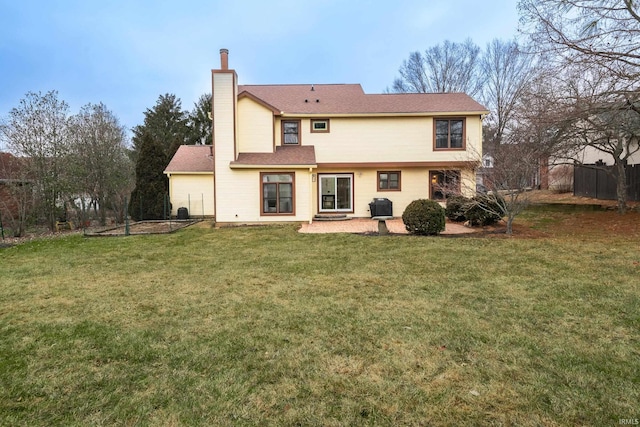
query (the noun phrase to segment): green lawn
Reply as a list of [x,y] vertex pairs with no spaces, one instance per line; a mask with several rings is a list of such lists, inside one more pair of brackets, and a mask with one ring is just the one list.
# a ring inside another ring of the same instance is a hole
[[[637,234],[605,237],[566,236],[528,239],[337,235],[301,235],[291,226],[212,229],[202,224],[168,235],[109,238],[68,237],[27,243],[0,250],[0,425],[23,426],[52,425],[325,425],[619,425],[619,419],[640,418],[640,246]],[[536,212],[537,228],[548,224]]]

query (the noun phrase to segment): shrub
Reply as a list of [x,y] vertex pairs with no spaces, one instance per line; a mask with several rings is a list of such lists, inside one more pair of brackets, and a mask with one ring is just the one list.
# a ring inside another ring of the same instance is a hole
[[470,200],[465,213],[467,219],[472,226],[482,226],[493,225],[502,219],[502,199],[498,197],[487,195],[479,195],[474,197]]
[[470,202],[470,199],[460,195],[451,196],[447,199],[445,213],[447,218],[453,221],[462,222],[466,220],[465,212],[467,209]]
[[412,234],[423,235],[436,235],[445,230],[445,209],[436,202],[432,200],[422,199],[411,201],[402,215],[402,219],[408,232]]

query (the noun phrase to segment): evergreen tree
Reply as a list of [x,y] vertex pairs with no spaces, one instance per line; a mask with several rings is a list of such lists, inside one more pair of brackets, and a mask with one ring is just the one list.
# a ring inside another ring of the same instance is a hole
[[187,143],[191,145],[212,145],[212,120],[210,116],[212,108],[211,105],[211,94],[203,94],[194,105],[194,108],[188,117],[189,137]]
[[[160,144],[164,152],[166,158],[170,159],[177,150],[180,145],[186,144],[189,136],[188,118],[187,113],[182,110],[180,99],[173,94],[166,94],[159,96],[155,106],[151,109],[147,109],[143,125],[134,126],[133,131],[134,135],[132,139],[135,151],[139,154],[141,149],[142,140],[145,133],[149,133],[152,139]],[[165,163],[160,171],[164,171]]]
[[138,159],[136,165],[136,187],[132,193],[129,208],[129,213],[134,220],[162,219],[165,211],[165,196],[168,191],[168,186],[167,179],[163,172],[167,164],[168,159],[160,142],[154,139],[153,135],[149,132],[145,132],[139,136]]

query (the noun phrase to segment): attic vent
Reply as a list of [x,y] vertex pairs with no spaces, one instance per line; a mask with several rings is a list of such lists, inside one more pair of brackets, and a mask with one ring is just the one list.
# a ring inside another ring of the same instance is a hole
[[303,102],[308,103],[309,102],[308,99],[304,99],[306,100]]
[[312,83],[311,87],[311,91],[315,91],[314,86]]
[[316,99],[316,103],[319,103],[321,101],[318,99]]

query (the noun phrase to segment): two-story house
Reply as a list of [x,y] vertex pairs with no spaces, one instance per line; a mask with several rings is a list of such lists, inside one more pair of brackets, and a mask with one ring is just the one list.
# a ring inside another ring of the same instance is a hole
[[475,168],[481,155],[482,137],[482,117],[489,111],[464,93],[410,94],[365,94],[360,84],[250,85],[238,85],[237,73],[228,67],[228,50],[221,49],[221,69],[212,70],[212,84],[214,212],[217,223],[258,223],[292,221],[301,222],[312,221],[317,214],[343,214],[349,217],[370,217],[369,204],[374,198],[388,198],[393,204],[393,216],[400,216],[409,202],[421,198],[438,199],[444,197],[444,188],[469,194],[475,191]]

